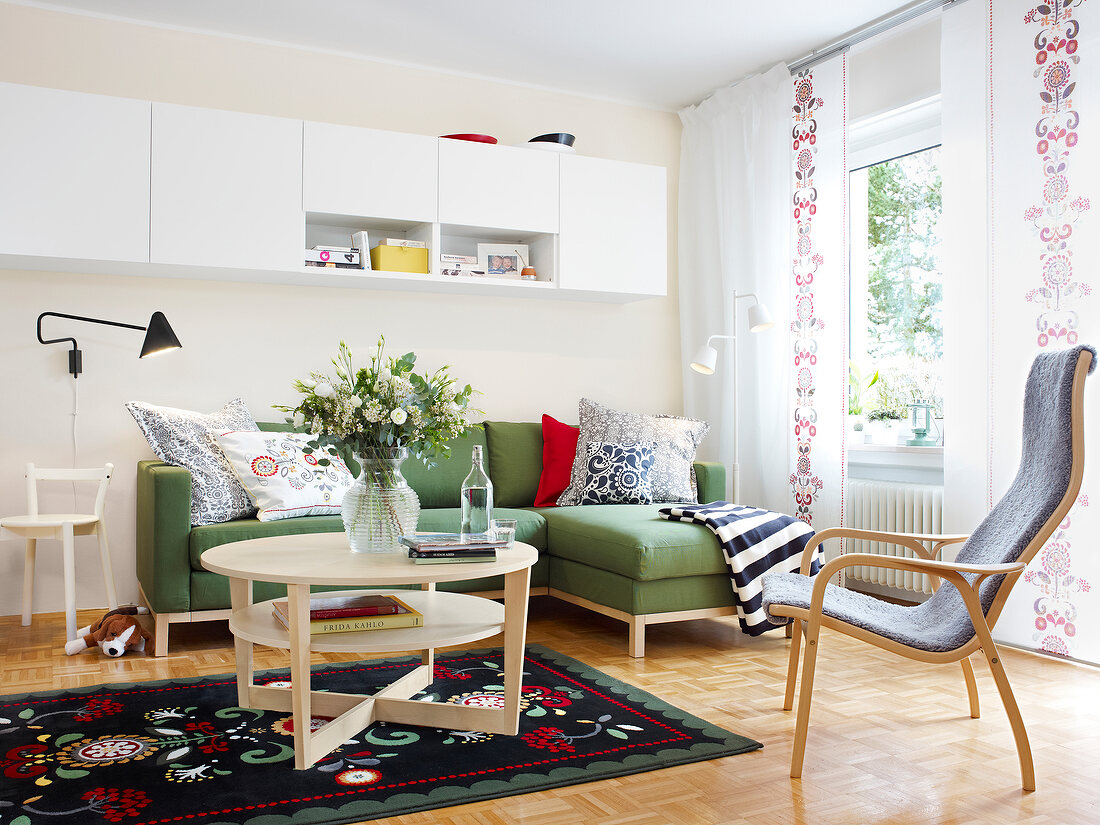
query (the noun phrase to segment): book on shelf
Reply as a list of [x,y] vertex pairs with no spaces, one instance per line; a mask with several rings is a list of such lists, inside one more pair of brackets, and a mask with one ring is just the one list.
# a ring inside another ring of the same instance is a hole
[[427,242],[418,240],[395,238],[383,238],[378,245],[403,247],[414,248],[427,248]]
[[463,255],[442,253],[440,256],[440,262],[447,264],[457,264],[478,265],[478,259],[476,255]]
[[451,265],[443,265],[440,272],[443,276],[454,277],[480,277],[486,274],[484,269],[455,268]]
[[313,261],[305,261],[305,267],[330,268],[360,270],[364,269],[358,264],[350,264],[342,262],[337,262],[331,261],[327,262]]
[[[395,597],[390,597],[402,608],[402,612],[391,614],[354,616],[341,618],[324,618],[309,621],[309,633],[320,634],[423,626],[423,615]],[[289,630],[289,609],[287,600],[277,600],[272,603],[272,615],[284,628]]]
[[359,268],[361,259],[359,250],[347,248],[316,248],[304,251],[304,259],[307,263],[316,262],[323,264],[331,263],[348,265]]
[[367,231],[359,231],[351,235],[353,246],[360,252],[360,267],[367,270],[371,269],[369,253],[369,240]]
[[409,558],[454,558],[475,559],[480,558],[495,559],[497,550],[494,546],[493,548],[426,549],[417,550],[411,548],[407,551]]
[[[363,594],[352,596],[327,597],[321,596],[310,597],[310,620],[336,618],[343,618],[368,615],[383,615],[407,612],[407,607],[393,596],[378,594]],[[280,605],[286,605],[288,600],[281,600]]]
[[476,549],[505,548],[509,543],[505,540],[498,540],[488,534],[464,536],[458,533],[418,533],[398,537],[400,543],[415,550],[436,550],[469,548]]
[[450,556],[426,555],[419,556],[412,559],[414,564],[437,564],[460,563],[480,563],[496,561],[496,555],[495,552],[490,555],[481,555],[479,554],[474,557],[467,557],[467,554]]

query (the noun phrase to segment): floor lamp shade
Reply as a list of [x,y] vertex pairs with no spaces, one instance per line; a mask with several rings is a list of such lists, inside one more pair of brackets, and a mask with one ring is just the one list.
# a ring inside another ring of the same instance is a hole
[[774,322],[766,306],[761,303],[757,302],[750,305],[747,312],[749,325],[749,331],[754,333],[766,330],[774,326]]
[[711,375],[714,373],[717,361],[717,351],[714,347],[707,345],[703,345],[697,352],[690,365],[693,370],[704,375]]

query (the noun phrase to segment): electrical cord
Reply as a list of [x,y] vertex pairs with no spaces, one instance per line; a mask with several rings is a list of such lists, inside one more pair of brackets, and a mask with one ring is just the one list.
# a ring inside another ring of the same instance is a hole
[[[74,470],[78,467],[78,445],[77,430],[78,402],[78,389],[77,376],[72,376],[71,380],[72,386],[71,438],[72,442],[72,464]],[[78,512],[77,501],[77,491],[76,482],[72,481],[73,501],[73,512]]]

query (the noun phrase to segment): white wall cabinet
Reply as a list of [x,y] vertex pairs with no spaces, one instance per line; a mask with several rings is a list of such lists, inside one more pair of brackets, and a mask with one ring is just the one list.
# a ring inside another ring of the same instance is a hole
[[301,268],[304,230],[302,211],[302,121],[157,103],[153,104],[152,124],[151,203],[150,259],[154,263],[278,270]]
[[667,290],[667,237],[666,172],[661,167],[570,155],[561,157],[561,210],[559,286],[571,290],[664,296]]
[[3,113],[3,125],[0,129],[0,251],[8,254],[113,261],[148,261],[150,102],[12,84],[0,83],[0,109]]
[[556,234],[559,230],[558,155],[550,152],[449,139],[439,139],[439,221],[443,224],[485,227],[540,233]]
[[[617,302],[667,294],[667,216],[664,168],[515,147],[502,146],[0,83],[0,109],[6,116],[0,132],[0,267],[296,284],[613,301]],[[402,273],[304,267],[306,244],[347,245],[353,232],[364,230],[374,239],[391,236],[428,242],[431,272]],[[481,243],[526,244],[538,281],[443,275],[438,253],[475,255]]]
[[371,217],[382,217],[411,222],[430,223],[436,221],[438,210],[438,174],[437,139],[432,137],[306,121],[304,126],[303,205],[305,212]]

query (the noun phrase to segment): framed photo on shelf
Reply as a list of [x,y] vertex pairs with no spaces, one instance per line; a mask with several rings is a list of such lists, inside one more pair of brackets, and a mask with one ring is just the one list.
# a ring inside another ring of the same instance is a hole
[[529,259],[529,253],[527,244],[489,244],[479,243],[477,247],[478,253],[478,268],[484,271],[485,275],[490,277],[518,279],[522,268],[526,266]]

